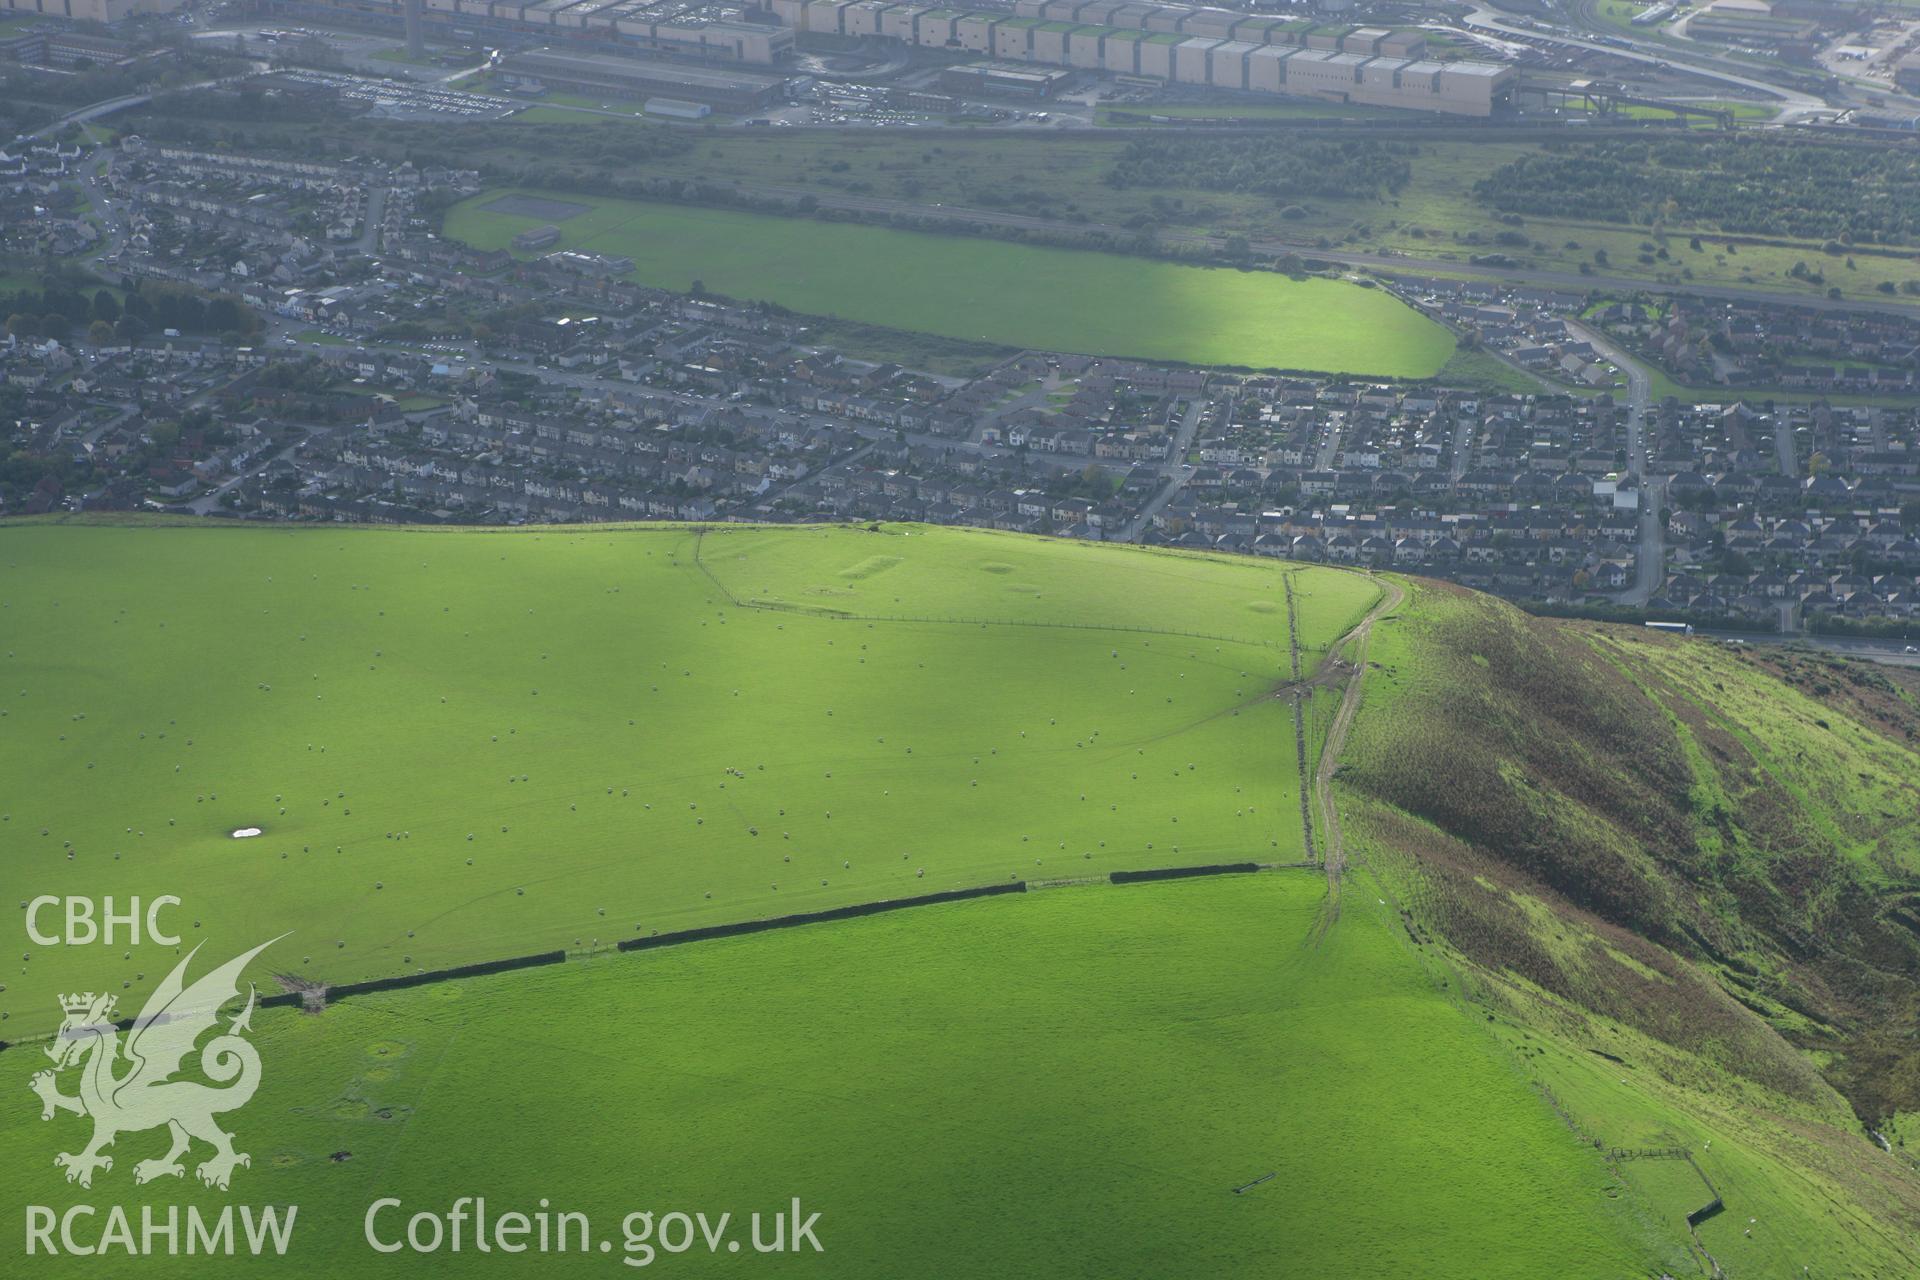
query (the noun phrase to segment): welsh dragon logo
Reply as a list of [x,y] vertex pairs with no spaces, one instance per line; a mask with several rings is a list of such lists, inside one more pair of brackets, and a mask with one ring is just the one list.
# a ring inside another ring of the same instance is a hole
[[[89,993],[61,997],[64,1019],[54,1043],[45,1050],[55,1065],[36,1074],[29,1084],[41,1099],[43,1121],[64,1110],[94,1119],[94,1136],[81,1152],[57,1154],[53,1163],[66,1170],[66,1180],[89,1188],[96,1170],[112,1170],[113,1160],[102,1153],[121,1134],[166,1126],[172,1142],[164,1157],[139,1161],[133,1168],[136,1184],[165,1176],[184,1177],[181,1159],[196,1139],[213,1147],[215,1153],[197,1166],[196,1175],[205,1184],[227,1190],[235,1166],[250,1165],[250,1156],[234,1149],[231,1136],[213,1118],[247,1104],[260,1084],[260,1059],[247,1039],[256,994],[249,983],[246,1007],[197,1053],[199,1073],[219,1087],[175,1077],[204,1034],[217,1027],[220,1007],[239,997],[239,977],[270,940],[185,986],[185,973],[198,948],[188,954],[157,987],[122,1040],[112,1018],[116,997]],[[57,1073],[80,1066],[78,1096],[58,1093]]]

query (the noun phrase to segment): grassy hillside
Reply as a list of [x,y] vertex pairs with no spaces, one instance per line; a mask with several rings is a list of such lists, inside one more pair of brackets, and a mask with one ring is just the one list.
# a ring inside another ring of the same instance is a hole
[[[1354,909],[1320,947],[1304,946],[1325,887],[1315,871],[1287,871],[1178,884],[1060,889],[350,1000],[317,1017],[272,1010],[259,1025],[264,1091],[234,1123],[254,1164],[237,1175],[236,1198],[300,1206],[301,1240],[271,1271],[294,1276],[420,1275],[421,1259],[376,1257],[359,1239],[365,1206],[382,1194],[403,1196],[408,1213],[483,1191],[495,1213],[540,1202],[590,1214],[595,1238],[615,1239],[624,1213],[678,1209],[746,1215],[801,1199],[820,1214],[821,1255],[659,1258],[674,1272],[852,1277],[1054,1275],[1540,1277],[1578,1256],[1588,1276],[1647,1276],[1685,1260],[1675,1239],[1526,1086],[1507,1059],[1406,956],[1385,911]],[[35,1159],[6,1161],[0,1195],[57,1207],[89,1199]],[[0,1113],[7,1150],[40,1152],[77,1131],[73,1116],[43,1126],[27,1106]],[[543,1258],[539,1275],[609,1275],[622,1269],[602,1256],[574,1253]],[[220,1203],[224,1196],[159,1183],[137,1192],[115,1171],[113,1196]],[[435,1257],[434,1275],[502,1275],[503,1259],[469,1253]],[[0,1053],[0,1089],[22,1096],[34,1054]],[[108,1263],[100,1274],[180,1274],[181,1263]],[[19,1214],[6,1214],[0,1247],[18,1254]],[[158,1137],[122,1140],[127,1160]],[[234,1274],[216,1260],[191,1274]]]
[[[569,195],[587,210],[558,223],[563,247],[631,257],[640,283],[684,291],[699,282],[709,291],[744,300],[773,302],[799,312],[976,342],[1207,364],[1420,377],[1435,375],[1455,349],[1448,331],[1384,292],[1328,278],[1296,280],[1274,273],[1207,268],[1107,254],[748,213]],[[552,217],[489,208],[510,192],[488,191],[448,210],[444,234],[480,248],[505,248],[518,233],[550,223]]]
[[[1339,780],[1367,867],[1393,894],[1415,934],[1461,963],[1476,1001],[1581,1129],[1609,1148],[1688,1147],[1729,1208],[1699,1229],[1700,1246],[1732,1274],[1799,1276],[1802,1264],[1846,1275],[1902,1276],[1919,1266],[1920,1186],[1909,1150],[1882,1153],[1864,1130],[1915,1110],[1914,996],[1920,988],[1920,940],[1908,920],[1920,866],[1920,764],[1906,738],[1778,678],[1763,660],[1713,644],[1610,627],[1531,619],[1492,599],[1424,582],[1398,616],[1376,627],[1370,658],[1377,663]],[[1634,1179],[1692,1187],[1685,1175],[1625,1162]],[[1875,704],[1897,724],[1899,695]]]
[[[1290,675],[1283,567],[905,527],[715,533],[703,558],[696,530],[656,527],[501,531],[27,524],[0,528],[0,614],[6,633],[0,751],[8,896],[178,893],[194,938],[258,939],[295,929],[275,968],[305,981],[336,982],[547,950],[592,948],[647,933],[996,882],[1227,860],[1297,861],[1304,850],[1291,710],[1271,692]],[[52,994],[121,978],[119,950],[31,947],[0,999],[11,1035],[47,1030],[58,1017]],[[1305,642],[1325,644],[1371,604],[1373,587],[1354,574],[1296,572]],[[809,612],[732,605],[720,582],[807,598]],[[960,621],[853,621],[821,606],[848,599],[874,611]],[[142,952],[127,1003],[160,976],[159,958]]]
[[1284,637],[1287,599],[1282,578],[1291,571],[1300,645],[1317,658],[1378,599],[1378,589],[1364,574],[1308,571],[1248,558],[1166,553],[1143,555],[1135,548],[1028,538],[1002,538],[987,543],[968,533],[925,527],[898,527],[902,538],[885,544],[884,554],[867,555],[876,545],[868,534],[844,529],[714,529],[702,543],[702,563],[728,592],[747,601],[803,611],[872,619],[953,618],[1092,627],[1150,626],[1270,646]]
[[[921,527],[394,529],[128,521],[0,525],[0,869],[12,897],[179,894],[181,932],[216,958],[289,930],[251,976],[263,987],[347,981],[556,949],[564,964],[256,1015],[263,1090],[231,1123],[254,1162],[235,1176],[247,1202],[301,1205],[301,1247],[274,1268],[298,1275],[417,1275],[417,1262],[366,1250],[359,1219],[376,1194],[440,1211],[459,1194],[584,1211],[615,1250],[627,1211],[766,1211],[796,1195],[821,1214],[826,1253],[755,1265],[832,1276],[1113,1275],[1911,1277],[1920,1266],[1920,750],[1915,682],[1839,661],[1528,616],[1462,589],[1309,566]],[[185,947],[25,947],[0,990],[3,1112],[12,1203],[225,1203],[191,1183],[131,1184],[159,1135],[126,1136],[91,1191],[68,1187],[49,1157],[81,1145],[78,1117],[42,1124],[25,1092],[66,990],[114,991],[129,1015]],[[612,945],[662,932],[1021,880],[1032,892],[626,954]],[[1323,868],[1307,862],[1301,786],[1346,733],[1329,789],[1346,838]],[[1108,872],[1228,861],[1270,864],[1256,875],[1116,887]],[[542,1274],[612,1266],[598,1255],[549,1257]],[[439,1257],[435,1271],[482,1273],[497,1258]],[[0,1251],[21,1248],[22,1215],[7,1213]]]

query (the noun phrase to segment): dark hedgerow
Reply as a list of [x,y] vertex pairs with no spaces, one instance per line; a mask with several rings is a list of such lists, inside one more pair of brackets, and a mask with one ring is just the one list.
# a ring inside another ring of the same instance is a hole
[[1473,194],[1480,203],[1504,213],[1559,216],[1650,226],[1658,222],[1678,226],[1718,228],[1724,232],[1832,240],[1842,244],[1906,244],[1920,237],[1920,152],[1892,147],[1843,147],[1757,138],[1704,141],[1612,140],[1549,148],[1521,155],[1475,184]]

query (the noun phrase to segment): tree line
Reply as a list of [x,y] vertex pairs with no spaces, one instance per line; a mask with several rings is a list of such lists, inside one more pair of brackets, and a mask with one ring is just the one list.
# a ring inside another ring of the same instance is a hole
[[1411,143],[1371,139],[1341,139],[1288,136],[1197,139],[1186,134],[1164,138],[1145,138],[1132,140],[1103,178],[1113,188],[1156,187],[1258,194],[1288,200],[1304,197],[1376,198],[1399,192],[1409,182],[1418,147]]
[[1709,141],[1608,140],[1578,144],[1554,144],[1514,159],[1475,184],[1472,194],[1479,203],[1503,213],[1578,218],[1647,226],[1713,226],[1725,232],[1837,241],[1843,244],[1905,244],[1920,238],[1920,151],[1893,147],[1856,147],[1762,138],[1738,138]]
[[98,344],[115,340],[134,341],[152,332],[170,328],[193,333],[230,334],[245,338],[262,328],[262,320],[233,296],[206,293],[188,285],[148,279],[138,280],[120,296],[105,286],[90,291],[76,282],[49,277],[42,285],[0,294],[0,315],[5,317],[5,331],[17,339],[66,339],[83,328],[89,340]]

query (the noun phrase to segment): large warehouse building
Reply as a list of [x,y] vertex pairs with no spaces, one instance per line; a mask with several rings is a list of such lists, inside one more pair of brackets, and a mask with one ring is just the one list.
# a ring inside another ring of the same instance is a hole
[[180,8],[185,0],[0,0],[0,15],[41,15],[107,24],[116,23],[135,15],[171,12]]
[[1508,64],[1425,60],[1425,38],[1416,32],[1278,18],[1214,8],[1098,0],[1018,0],[1012,12],[977,12],[877,0],[769,0],[775,16],[796,30],[854,37],[880,36],[928,47],[977,54],[997,60],[1086,69],[1238,91],[1312,97],[1319,100],[1487,117],[1511,99],[1518,72]]
[[508,55],[499,67],[499,75],[510,87],[534,90],[552,90],[626,99],[670,98],[736,114],[756,111],[784,97],[785,80],[777,75],[581,51],[545,49]]
[[[794,31],[767,23],[746,21],[743,7],[684,0],[422,0],[427,31],[463,40],[496,39],[505,44],[561,40],[663,53],[706,61],[769,65],[785,60],[793,51]],[[405,29],[402,0],[263,0],[275,12],[295,17],[310,15],[400,32]]]

